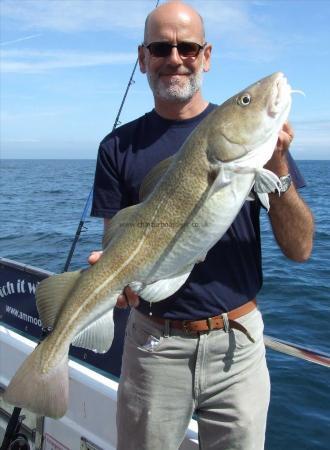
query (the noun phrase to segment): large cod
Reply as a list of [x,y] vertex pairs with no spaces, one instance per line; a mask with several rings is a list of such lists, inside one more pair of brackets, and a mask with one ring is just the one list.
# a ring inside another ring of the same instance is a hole
[[151,171],[141,186],[141,203],[122,210],[112,219],[109,233],[105,236],[104,253],[97,263],[88,269],[56,275],[42,281],[37,288],[36,297],[37,306],[43,325],[52,328],[50,335],[40,343],[15,374],[4,394],[5,401],[42,415],[58,418],[64,415],[68,406],[69,377],[68,372],[68,353],[70,344],[105,353],[110,348],[113,337],[112,310],[119,295],[128,284],[144,299],[151,302],[159,301],[166,298],[178,290],[187,279],[194,265],[204,259],[206,254],[231,225],[253,188],[263,204],[268,208],[268,193],[279,189],[280,181],[277,176],[263,167],[271,157],[281,129],[288,116],[291,104],[291,88],[282,72],[277,72],[255,83],[226,101],[207,116],[194,131],[175,155],[162,162]]

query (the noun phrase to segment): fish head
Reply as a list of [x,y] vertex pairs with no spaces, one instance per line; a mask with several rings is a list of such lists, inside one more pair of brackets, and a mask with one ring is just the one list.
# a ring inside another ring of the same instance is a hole
[[215,110],[212,118],[213,126],[209,127],[208,144],[208,159],[226,162],[235,160],[259,148],[264,148],[266,143],[275,139],[288,117],[291,105],[291,88],[286,78],[282,72],[277,72],[262,79],[230,98]]

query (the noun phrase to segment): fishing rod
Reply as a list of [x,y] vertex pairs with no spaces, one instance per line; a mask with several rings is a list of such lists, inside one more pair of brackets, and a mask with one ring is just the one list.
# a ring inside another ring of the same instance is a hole
[[285,354],[308,361],[317,364],[321,365],[325,367],[330,368],[330,355],[324,352],[322,352],[306,347],[282,340],[264,334],[264,342],[265,346],[275,351]]
[[85,223],[92,197],[93,191],[93,189],[91,189],[88,197],[79,223],[77,228],[76,233],[66,260],[64,267],[63,272],[67,272],[69,268],[73,255],[75,248]]
[[[93,187],[92,187],[84,207],[83,213],[82,215],[76,231],[75,236],[73,241],[64,266],[63,272],[67,272],[69,268],[76,246],[85,223],[87,214],[88,214],[89,208],[92,198],[93,191]],[[136,60],[130,77],[121,103],[116,117],[113,126],[112,130],[113,132],[120,123],[119,119],[130,88],[135,82],[133,78],[138,64],[138,57]],[[157,8],[159,4],[160,0],[157,0],[156,3],[155,8]]]

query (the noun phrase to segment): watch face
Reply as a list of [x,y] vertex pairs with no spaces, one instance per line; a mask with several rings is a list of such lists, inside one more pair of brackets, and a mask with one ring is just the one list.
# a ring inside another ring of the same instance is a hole
[[292,182],[292,180],[290,174],[288,174],[288,175],[280,177],[280,178],[282,185],[281,192],[286,192],[289,188]]

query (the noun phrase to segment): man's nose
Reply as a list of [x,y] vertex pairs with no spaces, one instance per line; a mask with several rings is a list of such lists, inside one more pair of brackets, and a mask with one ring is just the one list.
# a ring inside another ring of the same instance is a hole
[[176,47],[172,47],[171,52],[167,58],[167,63],[174,65],[178,65],[182,64],[182,58],[181,58],[177,48]]

